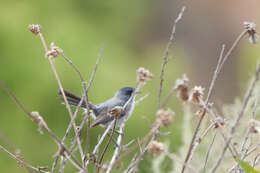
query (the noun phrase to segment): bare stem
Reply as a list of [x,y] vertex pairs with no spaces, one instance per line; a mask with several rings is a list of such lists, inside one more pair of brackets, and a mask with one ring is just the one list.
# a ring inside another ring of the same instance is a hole
[[10,152],[1,145],[0,146],[0,150],[1,150],[6,153],[12,158],[16,160],[18,163],[19,164],[24,166],[30,170],[36,171],[38,172],[45,173],[45,171],[44,171],[39,168],[37,168],[29,164],[15,155]]
[[[106,152],[107,152],[107,150],[111,142],[115,132],[115,129],[118,118],[115,118],[115,120],[113,122],[112,134],[110,136],[107,144],[104,149],[103,153],[101,155],[100,159],[98,163],[98,166],[97,173],[99,173],[100,167],[102,167],[102,161]],[[119,135],[121,135],[120,133]]]
[[161,69],[160,80],[160,84],[158,98],[158,110],[161,106],[162,89],[163,88],[164,74],[165,68],[168,61],[169,49],[170,49],[173,42],[176,30],[176,26],[177,24],[181,19],[186,8],[187,7],[183,6],[179,14],[178,15],[178,16],[174,22],[171,33],[170,38],[167,45],[164,56],[163,61],[162,67]]
[[[98,150],[105,138],[111,128],[113,124],[111,123],[110,123],[104,132],[102,136],[99,140],[93,151],[91,155],[94,156],[96,155]],[[85,164],[85,167],[87,167],[90,161],[89,159],[88,159]]]
[[[18,106],[32,119],[32,115],[31,114],[23,105],[17,98],[9,88],[1,81],[0,80],[0,85],[4,88],[15,101]],[[62,148],[62,150],[63,150],[69,154],[71,153],[66,149],[66,147],[64,145],[58,138],[47,126],[43,126],[43,127],[48,133],[56,143],[58,146]],[[79,169],[83,170],[84,173],[86,171],[84,170],[73,156],[71,156],[71,160],[72,164],[77,165]]]
[[229,144],[230,143],[233,136],[236,130],[239,125],[241,119],[244,114],[246,108],[248,104],[249,100],[251,97],[257,82],[259,78],[260,68],[260,60],[256,69],[255,77],[253,81],[249,87],[246,95],[245,96],[243,103],[242,108],[237,117],[234,124],[231,129],[230,136],[226,142],[225,146],[222,151],[221,155],[212,170],[211,173],[213,173],[217,170],[220,165],[222,160],[223,160],[224,156]]
[[122,121],[124,122],[120,125],[120,128],[119,133],[120,133],[117,139],[117,143],[118,147],[116,147],[116,148],[110,162],[106,171],[106,173],[110,173],[112,170],[112,169],[116,162],[116,160],[119,155],[121,150],[121,146],[124,134],[124,129],[126,121]]
[[15,102],[21,109],[21,110],[31,118],[32,117],[31,114],[24,106],[18,99],[15,95],[5,84],[5,83],[0,80],[0,86],[2,86],[5,91],[13,98]]
[[[247,148],[245,147],[249,137],[250,131],[249,133],[249,129],[248,129],[245,136],[241,146],[240,153],[241,155],[240,160],[244,160],[247,153],[249,149],[250,148]],[[252,113],[252,119],[256,118],[255,117],[256,111],[258,105],[260,94],[258,94],[255,101],[254,106]],[[237,163],[227,172],[229,173],[238,167],[240,165]]]
[[216,136],[217,134],[217,130],[214,135],[211,143],[207,151],[205,160],[203,168],[203,171],[201,172],[205,173],[206,169],[206,166],[208,161],[209,155],[215,141]]
[[[218,61],[216,68],[211,81],[210,86],[206,100],[206,106],[207,106],[210,99],[211,94],[213,90],[215,83],[216,80],[223,66],[226,61],[238,44],[239,42],[243,37],[246,33],[246,30],[243,30],[242,32],[237,38],[223,59],[223,55],[225,47],[223,44],[222,48]],[[204,109],[202,114],[196,127],[188,151],[185,159],[185,163],[189,163],[187,162],[191,159],[190,157],[192,154],[195,140],[201,125],[203,119],[204,119],[206,112],[206,110]],[[184,164],[181,173],[184,173],[185,169],[185,165]],[[225,147],[228,148],[228,147],[229,146]]]
[[164,100],[160,107],[160,108],[164,108],[169,101],[171,97],[177,89],[176,87],[173,87],[170,91],[169,93]]
[[[66,96],[65,95],[63,87],[61,83],[61,81],[56,70],[55,66],[53,62],[53,57],[51,56],[46,57],[48,58],[50,64],[55,77],[57,82],[62,95],[67,109],[69,113],[71,120],[73,120],[73,115],[70,107]],[[39,33],[40,38],[42,42],[43,46],[45,50],[46,56],[48,52],[48,48],[45,40],[42,34],[43,33]],[[79,137],[78,136],[77,141],[78,147],[80,151],[81,157],[82,159],[83,157],[83,151],[80,141]],[[75,121],[72,121],[73,128],[74,130],[75,136],[77,136],[77,129]]]
[[99,63],[103,53],[104,45],[102,45],[102,46],[99,53],[98,58],[97,58],[95,66],[90,79],[88,84],[87,89],[85,85],[84,90],[86,98],[87,111],[87,115],[85,116],[87,116],[88,128],[86,140],[85,145],[85,158],[88,153],[88,149],[90,138],[90,128],[91,130],[90,125],[90,108],[88,98],[88,92],[94,80],[94,79],[98,66]]

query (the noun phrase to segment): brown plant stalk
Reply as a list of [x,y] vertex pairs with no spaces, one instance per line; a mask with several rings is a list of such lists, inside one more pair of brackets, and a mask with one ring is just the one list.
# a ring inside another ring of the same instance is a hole
[[[237,46],[239,42],[240,42],[247,32],[247,30],[243,30],[241,33],[234,42],[231,47],[228,51],[224,57],[223,58],[224,48],[225,48],[223,45],[222,49],[216,68],[211,81],[208,93],[206,100],[206,106],[208,105],[213,89],[215,85],[215,81],[216,81],[221,70],[224,64],[234,50]],[[206,112],[206,110],[204,109],[202,114],[195,129],[187,154],[185,158],[185,163],[188,163],[191,158],[192,152],[193,154],[194,143],[195,141],[199,130],[202,122],[205,116]],[[184,173],[185,169],[186,166],[184,164],[181,173]]]

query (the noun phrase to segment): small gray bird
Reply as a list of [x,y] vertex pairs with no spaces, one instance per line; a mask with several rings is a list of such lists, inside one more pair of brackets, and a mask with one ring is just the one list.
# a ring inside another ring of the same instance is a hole
[[[135,104],[135,98],[134,98],[130,100],[131,97],[135,89],[131,87],[124,87],[119,90],[112,98],[102,103],[96,105],[89,103],[90,110],[92,110],[94,115],[93,118],[95,119],[93,123],[92,123],[90,127],[94,127],[98,125],[100,125],[104,127],[107,127],[114,118],[107,113],[117,106],[123,107],[127,104],[131,104],[128,111],[124,110],[123,110],[118,119],[116,125],[119,126],[123,121],[123,117],[127,116],[125,117],[128,119],[131,115],[133,111]],[[81,98],[75,95],[68,91],[64,90],[65,96],[66,96],[69,103],[71,105],[77,106],[80,102]],[[84,100],[81,106],[81,107],[86,110],[87,106]],[[61,92],[58,93],[61,94]]]

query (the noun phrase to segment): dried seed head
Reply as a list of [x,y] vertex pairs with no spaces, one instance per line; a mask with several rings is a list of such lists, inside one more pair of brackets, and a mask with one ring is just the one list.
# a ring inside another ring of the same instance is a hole
[[117,106],[113,108],[109,111],[109,114],[111,117],[118,118],[121,114],[123,110],[123,107],[119,106]]
[[48,129],[48,127],[46,123],[42,117],[38,112],[31,112],[31,120],[36,123],[38,124],[38,129],[41,134],[44,133],[42,131],[42,127],[45,127],[43,128]]
[[183,74],[182,77],[182,78],[176,80],[175,85],[175,89],[179,90],[178,91],[177,95],[178,95],[179,98],[183,101],[187,101],[189,97],[188,92],[188,84],[189,80],[186,75],[187,74]]
[[37,24],[32,24],[28,26],[28,28],[33,34],[38,35],[39,34],[41,30],[41,26]]
[[46,53],[46,57],[56,57],[63,52],[63,50],[59,48],[60,47],[54,45],[54,43],[53,41],[50,45],[51,50]]
[[256,31],[256,24],[252,22],[245,22],[243,23],[245,30],[246,28],[248,35],[249,33],[249,42],[253,44],[256,44],[258,41],[259,36],[258,35]]
[[164,127],[166,127],[172,124],[173,120],[174,112],[170,109],[166,110],[166,111],[162,109],[161,109],[157,111],[156,122],[157,124],[158,122],[159,126]]
[[260,122],[254,119],[251,119],[249,122],[249,132],[252,133],[259,133],[260,127]]
[[90,160],[91,163],[96,163],[97,159],[96,155],[94,154],[89,154],[87,155],[89,160]]
[[137,82],[143,84],[147,83],[145,82],[152,79],[153,78],[153,74],[148,70],[142,67],[140,67],[137,71]]
[[195,86],[192,90],[189,97],[189,101],[190,101],[196,104],[200,104],[201,101],[204,94],[204,88],[203,88],[200,86]]
[[166,148],[164,144],[160,142],[156,141],[152,141],[149,145],[148,147],[148,151],[153,154],[159,154],[165,151]]
[[[218,121],[214,124],[216,129],[217,128],[219,127],[219,124],[222,126],[226,124],[226,120],[223,118],[219,116],[216,118],[216,121]],[[218,122],[218,123],[217,124],[217,122]]]

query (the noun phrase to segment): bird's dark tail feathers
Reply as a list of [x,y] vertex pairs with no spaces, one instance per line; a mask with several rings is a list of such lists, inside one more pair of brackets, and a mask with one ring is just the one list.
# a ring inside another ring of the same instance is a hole
[[[64,93],[67,98],[69,104],[75,106],[77,106],[79,103],[81,99],[81,98],[66,90],[64,90]],[[86,103],[84,100],[81,105],[81,107],[86,108],[87,108]],[[95,105],[94,105],[90,103],[89,102],[90,109],[95,109]],[[59,94],[62,95],[61,91],[59,89]],[[64,100],[62,96],[61,99],[62,100]]]

